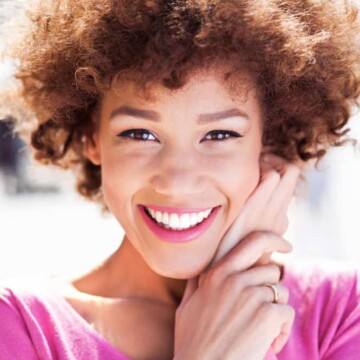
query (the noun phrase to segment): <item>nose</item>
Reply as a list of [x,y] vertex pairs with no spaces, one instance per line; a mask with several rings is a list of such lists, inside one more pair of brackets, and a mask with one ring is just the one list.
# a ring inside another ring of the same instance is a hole
[[208,180],[208,176],[206,176],[205,163],[199,154],[196,154],[194,150],[190,151],[190,145],[186,148],[183,146],[179,148],[164,149],[159,155],[155,169],[151,179],[151,185],[156,192],[173,198],[177,198],[180,196],[185,196],[188,198],[192,195],[197,195],[205,192],[205,187]]

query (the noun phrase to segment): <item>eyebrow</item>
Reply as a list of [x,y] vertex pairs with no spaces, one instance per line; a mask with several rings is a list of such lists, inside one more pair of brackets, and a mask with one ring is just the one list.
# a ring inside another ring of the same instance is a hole
[[213,113],[205,114],[201,114],[199,115],[197,123],[199,124],[203,124],[208,123],[235,117],[240,117],[244,118],[248,120],[249,119],[248,115],[236,108],[234,108],[229,110]]
[[145,110],[134,108],[127,106],[122,106],[118,108],[114,110],[113,110],[110,116],[110,120],[116,116],[121,115],[125,115],[144,119],[153,121],[158,122],[160,121],[160,116],[157,112],[149,110]]
[[[143,119],[152,121],[157,122],[161,121],[160,115],[157,111],[139,109],[127,106],[122,106],[112,111],[110,115],[110,120],[119,115],[125,115]],[[249,119],[248,115],[236,108],[228,110],[219,112],[204,114],[200,114],[198,117],[197,124],[204,124],[224,120],[229,118],[238,117]]]

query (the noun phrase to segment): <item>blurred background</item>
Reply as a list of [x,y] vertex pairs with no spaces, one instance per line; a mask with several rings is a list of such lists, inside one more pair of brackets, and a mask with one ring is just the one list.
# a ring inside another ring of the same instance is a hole
[[[73,176],[66,172],[34,164],[26,145],[12,133],[11,121],[2,121],[0,125],[0,277],[17,276],[70,275],[85,271],[102,260],[117,248],[123,236],[123,231],[113,217],[101,215],[99,207],[82,199],[74,190]],[[355,147],[349,145],[342,148],[331,150],[328,155],[320,164],[318,170],[310,170],[306,175],[306,180],[293,202],[289,213],[290,227],[285,237],[294,244],[294,253],[290,256],[299,259],[324,259],[349,262],[360,264],[360,154],[359,145]],[[0,0],[0,50],[8,36],[5,24],[13,15],[22,10],[21,3],[10,0]],[[3,57],[0,61],[0,90],[10,85],[14,65]],[[360,115],[356,114],[350,123],[351,137],[360,140]]]

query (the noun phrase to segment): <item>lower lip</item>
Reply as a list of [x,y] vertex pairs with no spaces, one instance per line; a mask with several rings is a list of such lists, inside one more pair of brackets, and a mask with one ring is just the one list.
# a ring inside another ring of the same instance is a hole
[[215,219],[217,214],[221,207],[219,206],[213,209],[211,213],[203,222],[196,226],[188,229],[178,231],[174,230],[166,229],[160,226],[152,220],[150,218],[147,214],[144,207],[138,204],[138,208],[145,222],[153,233],[164,241],[174,243],[179,243],[188,242],[193,240],[197,238],[207,231]]

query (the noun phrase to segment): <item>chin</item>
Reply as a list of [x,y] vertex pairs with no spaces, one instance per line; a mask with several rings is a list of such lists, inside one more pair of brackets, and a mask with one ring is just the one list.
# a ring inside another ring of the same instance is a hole
[[206,268],[209,265],[210,261],[206,261],[205,263],[201,263],[198,260],[195,264],[191,264],[187,261],[188,262],[179,262],[167,264],[161,263],[161,265],[158,264],[154,265],[149,264],[153,271],[157,273],[158,275],[169,278],[181,280],[186,280],[197,276],[201,274]]

